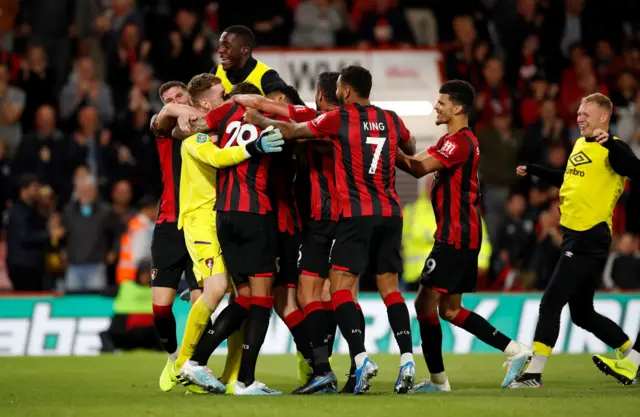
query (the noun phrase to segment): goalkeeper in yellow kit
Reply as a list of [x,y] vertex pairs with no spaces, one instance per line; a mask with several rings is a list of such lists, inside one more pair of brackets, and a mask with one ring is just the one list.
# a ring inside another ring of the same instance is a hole
[[[284,141],[278,131],[265,131],[258,139],[243,146],[219,149],[207,134],[199,133],[184,139],[181,150],[182,164],[180,183],[180,205],[178,228],[184,230],[186,246],[193,261],[195,274],[203,287],[203,293],[192,306],[186,323],[184,335],[179,354],[173,369],[173,378],[178,379],[178,371],[184,384],[196,384],[211,393],[225,393],[225,387],[213,374],[206,364],[206,358],[203,363],[189,360],[193,355],[196,346],[211,316],[223,297],[228,287],[227,273],[217,236],[214,206],[216,199],[216,178],[217,168],[225,168],[242,162],[254,155],[264,153],[281,152]],[[211,74],[199,74],[190,81],[188,88],[195,108],[203,111],[208,111],[222,104],[224,89],[219,79]],[[178,128],[173,132],[178,138],[180,134]]]

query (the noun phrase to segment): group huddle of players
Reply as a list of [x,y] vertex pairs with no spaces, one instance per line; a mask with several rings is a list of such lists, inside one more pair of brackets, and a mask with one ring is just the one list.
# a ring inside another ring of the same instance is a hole
[[[400,350],[399,374],[393,388],[397,394],[451,390],[443,365],[441,318],[472,333],[481,340],[506,354],[508,368],[501,387],[514,387],[533,353],[530,348],[507,337],[481,316],[462,307],[462,293],[475,291],[478,256],[482,239],[478,181],[479,145],[467,122],[476,96],[471,85],[454,79],[443,84],[436,104],[437,124],[445,124],[448,132],[433,146],[415,155],[415,140],[396,113],[370,104],[371,72],[360,66],[348,66],[338,72],[324,72],[317,78],[316,109],[306,107],[295,89],[283,82],[273,70],[252,58],[253,34],[245,27],[230,27],[221,35],[221,63],[213,74],[198,74],[186,85],[170,81],[159,89],[165,107],[150,123],[156,135],[165,185],[152,247],[154,266],[152,277],[155,325],[170,357],[160,378],[160,387],[167,392],[180,382],[193,393],[232,393],[236,395],[282,395],[255,379],[256,362],[274,309],[290,330],[298,351],[300,387],[292,394],[336,393],[339,383],[329,364],[337,326],[348,344],[352,362],[350,374],[341,392],[364,394],[380,369],[367,355],[364,342],[365,319],[357,302],[357,278],[374,279],[388,312],[389,323]],[[437,222],[436,243],[425,264],[416,303],[423,352],[431,377],[416,384],[409,310],[397,284],[401,271],[402,209],[395,187],[396,167],[418,178],[433,172],[435,177],[432,193],[433,207]],[[186,271],[193,302],[179,349],[175,337],[175,321],[171,309],[181,271]],[[229,353],[223,374],[218,379],[206,365],[211,354],[228,338]],[[228,290],[232,293],[229,303],[212,323],[210,317]]]

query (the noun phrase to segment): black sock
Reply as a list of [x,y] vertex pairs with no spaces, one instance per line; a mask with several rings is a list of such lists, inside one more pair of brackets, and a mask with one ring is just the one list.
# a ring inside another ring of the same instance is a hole
[[350,290],[346,289],[337,291],[332,295],[332,299],[337,322],[339,326],[341,333],[348,343],[351,357],[353,358],[357,355],[366,351],[364,345],[363,333],[361,328],[363,316],[359,315]]
[[177,352],[177,347],[176,324],[175,317],[172,310],[172,305],[166,306],[153,305],[154,325],[161,343],[166,351],[170,354]]
[[635,342],[633,346],[633,350],[640,352],[640,332],[639,332],[636,338]]
[[247,386],[251,385],[255,380],[255,371],[258,355],[265,338],[268,328],[270,317],[270,313],[273,306],[273,296],[268,297],[252,297],[251,304],[248,314],[245,329],[245,333],[241,363],[239,372],[238,381],[242,382]]
[[314,368],[314,374],[319,375],[325,374],[331,371],[329,361],[327,333],[326,313],[320,301],[308,303],[304,308],[304,312],[305,318],[304,322],[307,327],[312,348]]
[[322,302],[324,308],[326,319],[326,328],[327,330],[325,339],[328,349],[328,356],[331,357],[332,355],[335,342],[335,338],[337,330],[337,323],[335,319],[335,314],[333,310],[333,306],[331,302]]
[[[359,318],[359,327],[361,331],[363,336],[363,341],[365,337],[365,335],[366,321],[360,305],[361,304],[357,303],[356,306]],[[356,370],[356,365],[354,357],[351,357],[351,361],[349,375],[354,375]]]
[[313,360],[311,346],[304,321],[304,314],[300,309],[296,309],[291,313],[286,316],[283,320],[291,332],[295,344],[297,349],[308,363],[313,367]]
[[220,344],[235,332],[240,329],[248,313],[249,301],[248,297],[239,296],[220,313],[213,324],[207,327],[203,333],[191,359],[200,365],[205,366],[213,352],[218,348]]
[[438,315],[429,315],[425,316],[418,316],[418,319],[422,344],[423,355],[430,373],[433,374],[444,372],[444,367],[442,353],[442,340],[443,338],[441,325]]
[[394,292],[389,294],[384,298],[384,302],[387,308],[388,319],[395,338],[400,350],[400,354],[408,353],[412,353],[413,349],[410,320],[408,308],[400,292]]
[[485,343],[503,352],[511,341],[509,337],[500,332],[485,319],[477,314],[462,307],[451,323],[469,332]]

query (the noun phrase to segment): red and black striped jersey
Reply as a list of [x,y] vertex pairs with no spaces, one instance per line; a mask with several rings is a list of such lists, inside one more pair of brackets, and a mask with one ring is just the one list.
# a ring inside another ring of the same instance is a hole
[[[215,210],[220,211],[235,211],[265,214],[273,210],[267,191],[268,174],[271,155],[259,155],[251,158],[237,165],[218,171],[217,198]],[[218,132],[218,146],[223,149],[232,146],[241,146],[256,140],[262,131],[259,127],[244,122],[243,117],[245,113],[245,108],[234,103],[227,103],[207,113],[206,120],[210,129]]]
[[307,123],[312,132],[319,137],[329,136],[334,142],[334,169],[338,193],[341,197],[339,204],[341,216],[345,218],[376,215],[388,217],[395,216],[402,216],[401,204],[395,188],[395,160],[398,146],[410,142],[410,134],[403,122],[395,113],[372,105],[352,104],[320,115],[315,119]]
[[[274,206],[277,214],[278,231],[292,236],[301,231],[301,221],[296,199],[295,184],[298,166],[293,144],[286,144],[282,152],[272,155],[272,160],[270,165],[269,178],[268,184],[271,191],[272,201],[272,206]],[[276,120],[290,122],[291,120],[285,117],[265,114],[266,117],[274,118]]]
[[436,144],[428,149],[428,152],[446,167],[436,172],[432,190],[432,203],[437,225],[435,240],[454,245],[458,248],[479,249],[482,241],[482,233],[481,218],[479,208],[480,190],[478,176],[480,153],[478,141],[474,134],[466,127],[453,134],[447,134],[440,138]]
[[[310,217],[315,220],[319,221],[324,220],[330,220],[337,221],[339,217],[339,210],[338,203],[340,198],[336,186],[334,171],[334,154],[326,155],[318,152],[309,147],[306,152],[307,163],[309,171],[310,189]],[[291,119],[298,123],[309,122],[323,113],[308,107],[295,105],[289,105],[289,114]]]
[[172,137],[156,136],[156,143],[161,171],[163,188],[160,200],[157,223],[162,223],[167,222],[172,223],[177,221],[179,214],[179,189],[181,169],[181,141],[173,139]]

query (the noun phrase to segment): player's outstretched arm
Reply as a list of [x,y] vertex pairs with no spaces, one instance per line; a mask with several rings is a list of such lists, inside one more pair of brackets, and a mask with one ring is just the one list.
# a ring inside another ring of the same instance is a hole
[[534,164],[528,164],[521,165],[517,167],[516,172],[518,176],[525,176],[529,174],[534,175],[538,177],[549,184],[556,187],[560,187],[562,185],[564,178],[564,170],[557,170]]
[[397,168],[411,175],[415,178],[421,178],[428,174],[439,170],[445,167],[443,163],[428,153],[428,149],[423,151],[414,156],[407,155],[402,149],[398,149],[395,162]]
[[253,108],[263,112],[277,115],[285,117],[289,117],[289,105],[284,103],[279,103],[262,96],[255,94],[240,94],[232,97],[232,99],[235,103],[247,108]]
[[285,140],[300,139],[314,139],[318,136],[309,128],[307,123],[297,124],[274,120],[266,117],[254,109],[248,108],[244,118],[245,122],[258,126],[265,129],[272,125],[275,129],[279,130]]

